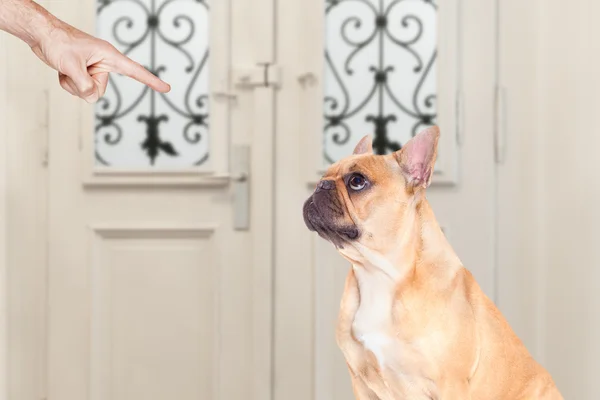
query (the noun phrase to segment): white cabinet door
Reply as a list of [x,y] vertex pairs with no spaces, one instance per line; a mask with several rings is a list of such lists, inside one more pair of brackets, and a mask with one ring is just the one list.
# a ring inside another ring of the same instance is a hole
[[70,1],[49,3],[50,10],[72,24],[96,33],[172,84],[172,92],[163,96],[121,76],[112,76],[106,97],[93,107],[70,97],[55,83],[49,84],[48,224],[47,397],[59,400],[197,400],[268,399],[270,395],[271,327],[271,227],[272,169],[269,158],[273,130],[267,124],[272,107],[268,94],[257,111],[250,108],[260,96],[252,91],[239,91],[229,83],[232,60],[253,61],[254,54],[240,52],[253,38],[251,27],[241,26],[232,31],[230,2],[211,0]]
[[471,270],[487,294],[494,297],[495,232],[494,213],[495,201],[494,120],[495,54],[495,1],[380,0],[303,2],[280,0],[277,17],[277,57],[284,74],[277,105],[276,198],[276,334],[276,399],[344,400],[353,398],[346,365],[335,343],[334,331],[343,285],[349,266],[330,245],[307,230],[302,219],[302,204],[312,191],[319,176],[329,163],[350,154],[357,141],[366,134],[374,134],[374,148],[382,153],[396,150],[421,128],[436,123],[441,129],[439,156],[428,197],[440,223],[465,266]]

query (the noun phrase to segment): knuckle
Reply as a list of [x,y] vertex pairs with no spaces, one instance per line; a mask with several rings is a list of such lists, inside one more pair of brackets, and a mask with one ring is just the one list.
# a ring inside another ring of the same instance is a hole
[[109,42],[105,40],[101,40],[99,44],[100,49],[101,49],[107,52],[118,52],[117,48],[112,44]]
[[118,57],[121,54],[119,50],[112,44],[106,41],[104,41],[100,44],[99,48],[100,52],[110,59],[114,62]]
[[72,57],[66,57],[60,61],[59,66],[59,71],[64,74],[67,75],[71,75],[78,72],[80,70],[80,66],[78,61],[76,58]]
[[84,84],[79,90],[81,95],[85,97],[89,97],[94,95],[96,93],[96,89],[94,85],[88,84]]

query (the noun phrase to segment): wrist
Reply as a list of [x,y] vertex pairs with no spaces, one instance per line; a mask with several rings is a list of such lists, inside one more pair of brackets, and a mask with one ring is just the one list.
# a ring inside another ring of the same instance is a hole
[[37,4],[33,3],[35,7],[35,11],[32,15],[30,20],[27,25],[25,36],[21,38],[24,41],[32,48],[38,46],[49,38],[56,27],[58,19],[52,15],[46,10]]
[[47,10],[30,0],[0,0],[0,30],[6,31],[24,41],[31,47],[37,46],[51,33],[56,22],[56,18],[51,15]]

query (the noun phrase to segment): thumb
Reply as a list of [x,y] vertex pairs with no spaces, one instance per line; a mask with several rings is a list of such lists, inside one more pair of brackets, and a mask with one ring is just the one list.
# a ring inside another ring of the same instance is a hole
[[89,75],[86,67],[80,67],[74,69],[67,74],[71,79],[76,87],[78,96],[83,99],[89,103],[93,103],[97,101],[99,97],[98,89],[96,83],[93,78]]

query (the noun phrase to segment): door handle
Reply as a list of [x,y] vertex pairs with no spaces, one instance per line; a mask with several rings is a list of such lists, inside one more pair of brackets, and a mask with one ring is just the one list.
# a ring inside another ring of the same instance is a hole
[[249,205],[250,197],[250,147],[247,145],[234,145],[232,148],[232,170],[231,179],[234,195],[234,230],[243,231],[250,229],[250,209]]

